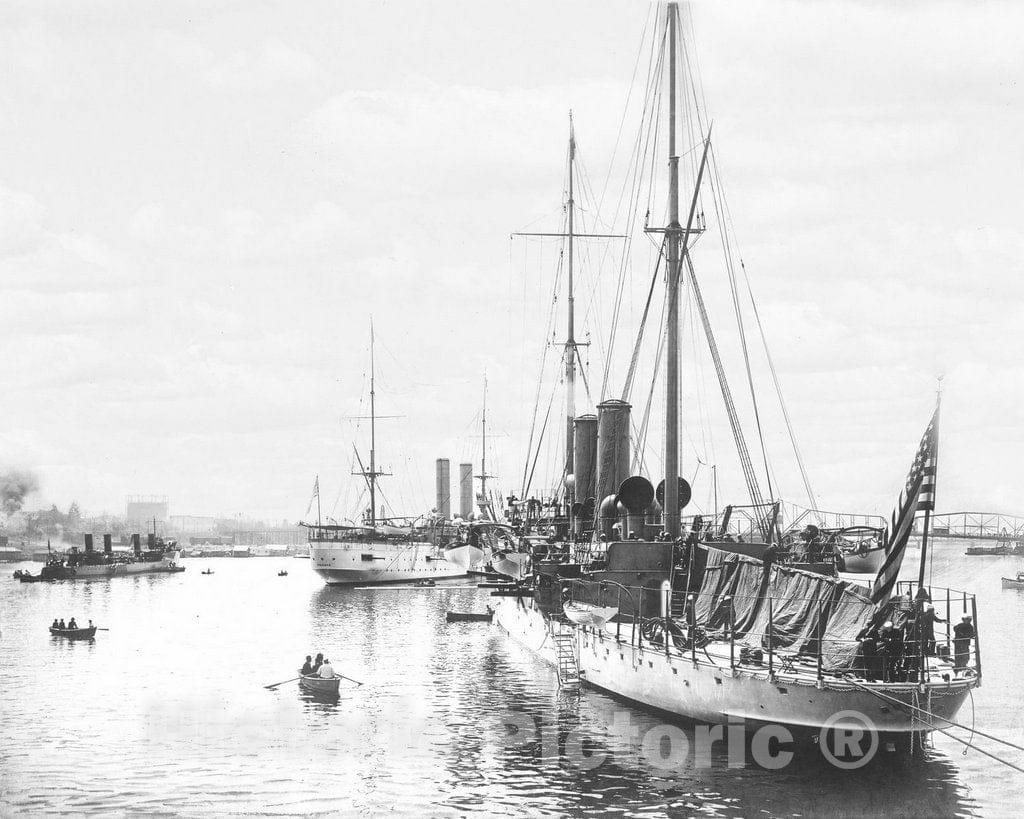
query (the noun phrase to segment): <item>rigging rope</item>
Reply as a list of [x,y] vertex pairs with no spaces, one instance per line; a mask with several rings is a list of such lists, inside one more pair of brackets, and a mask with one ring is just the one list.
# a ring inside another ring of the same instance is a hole
[[[742,257],[740,263],[764,351],[773,383],[804,487],[812,511],[817,505],[814,494],[788,410],[771,353],[768,344],[766,335]],[[725,197],[723,192],[723,202]]]
[[[627,183],[622,190],[629,190],[627,213],[634,213],[624,232],[631,235],[637,218],[636,207],[642,192],[643,170],[648,155],[655,156],[651,150],[653,129],[652,124],[660,112],[661,78],[667,32],[667,26],[661,32],[660,47],[656,33],[652,46],[648,70],[648,79],[641,116],[641,121],[627,174]],[[609,332],[608,348],[604,352],[605,362],[600,393],[601,400],[608,394],[608,385],[617,329],[621,310],[632,241],[628,240],[623,256],[616,285],[612,320]],[[613,222],[617,222],[623,199],[620,195]]]
[[661,262],[664,256],[665,242],[663,238],[657,262],[654,269],[637,336],[624,385],[621,400],[628,401],[630,397],[634,378],[651,303],[658,278]]
[[[725,404],[730,424],[739,455],[742,469],[752,504],[758,507],[763,507],[764,503],[750,457],[743,432],[741,428],[735,406],[705,305],[695,273],[689,251],[684,256],[691,286],[701,319]],[[766,521],[759,517],[759,524],[765,537],[769,535]]]
[[[540,454],[540,446],[539,443],[532,465],[528,467],[529,474],[528,479],[524,474],[524,482],[522,498],[526,498],[529,492],[537,462]],[[542,441],[549,419],[552,406],[554,402],[555,391],[553,390],[544,419],[540,435]]]
[[731,248],[723,214],[720,206],[718,189],[720,185],[717,166],[712,151],[712,176],[711,181],[712,199],[718,219],[720,236],[724,252],[731,294],[747,379],[768,486],[769,501],[773,499],[773,492],[758,403],[753,380],[745,328],[742,315]]

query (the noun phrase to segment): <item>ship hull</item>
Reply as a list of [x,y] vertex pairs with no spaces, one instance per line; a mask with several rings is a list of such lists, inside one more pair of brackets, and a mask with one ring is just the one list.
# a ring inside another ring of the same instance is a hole
[[405,582],[426,579],[440,579],[466,576],[466,569],[435,555],[434,547],[428,542],[390,542],[386,541],[340,542],[310,541],[310,556],[312,567],[329,585],[366,585]]
[[[948,727],[976,681],[970,678],[941,684],[893,683],[848,683],[832,677],[820,688],[813,675],[778,673],[770,680],[765,671],[730,670],[727,655],[718,662],[706,662],[653,647],[637,647],[629,642],[629,627],[622,624],[623,639],[616,639],[614,623],[600,629],[576,628],[574,642],[581,679],[586,685],[629,700],[645,708],[696,721],[717,724],[742,721],[751,728],[764,724],[785,725],[797,735],[812,736],[825,728],[860,730],[869,725],[880,734],[907,734]],[[548,631],[548,622],[530,598],[504,598],[493,601],[494,622],[515,640],[549,664],[557,666],[556,650]],[[927,726],[909,715],[912,704],[935,715]],[[902,710],[893,699],[908,706]]]
[[83,564],[71,567],[64,566],[56,569],[54,578],[44,577],[48,567],[43,568],[40,579],[70,579],[81,580],[100,579],[147,574],[171,574],[183,572],[185,567],[177,565],[178,553],[174,553],[158,561],[119,562],[107,564]]

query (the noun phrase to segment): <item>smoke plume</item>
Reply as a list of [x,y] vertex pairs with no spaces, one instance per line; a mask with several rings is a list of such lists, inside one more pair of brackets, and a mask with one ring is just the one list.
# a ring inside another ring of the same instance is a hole
[[17,469],[11,469],[0,473],[0,510],[7,515],[14,514],[22,509],[26,496],[39,489],[39,480],[32,471]]

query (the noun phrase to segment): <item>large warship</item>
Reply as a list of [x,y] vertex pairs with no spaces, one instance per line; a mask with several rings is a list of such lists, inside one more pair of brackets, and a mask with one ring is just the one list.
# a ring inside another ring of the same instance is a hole
[[[650,290],[664,276],[665,304],[657,354],[664,377],[663,479],[655,486],[636,466],[660,462],[630,449],[638,430],[646,429],[649,406],[637,425],[628,398],[640,347],[637,342],[622,398],[602,400],[594,415],[576,416],[572,388],[576,357],[571,298],[567,345],[566,451],[562,491],[547,519],[510,517],[521,537],[515,571],[492,591],[495,623],[512,637],[552,665],[564,687],[592,686],[657,710],[704,722],[785,725],[796,734],[869,729],[906,744],[951,725],[967,695],[982,682],[975,596],[925,584],[929,524],[937,472],[938,408],[928,425],[892,517],[884,526],[866,527],[853,554],[871,574],[861,583],[840,576],[844,555],[828,548],[817,525],[787,533],[768,473],[768,493],[761,491],[711,327],[691,251],[707,225],[699,204],[712,160],[710,125],[699,110],[700,96],[691,77],[677,78],[680,62],[692,66],[695,58],[683,50],[678,6],[669,2],[654,41],[647,97],[668,102],[667,117],[644,111],[649,123],[667,125],[668,181],[667,224],[643,229],[661,242]],[[751,501],[708,514],[686,514],[692,488],[680,475],[680,290],[685,284],[708,342]],[[692,167],[694,188],[688,211],[680,213],[677,101],[686,96],[697,110],[684,119],[692,141],[684,152]],[[925,511],[920,568],[916,580],[898,580],[917,512]],[[571,134],[567,212],[568,273],[571,295],[574,138]]]

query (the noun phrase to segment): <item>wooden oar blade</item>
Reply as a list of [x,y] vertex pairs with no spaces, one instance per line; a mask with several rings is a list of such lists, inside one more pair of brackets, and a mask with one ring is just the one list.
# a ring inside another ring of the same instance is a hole
[[269,685],[264,686],[265,689],[272,689],[289,682],[295,681],[299,679],[299,677],[294,678]]

